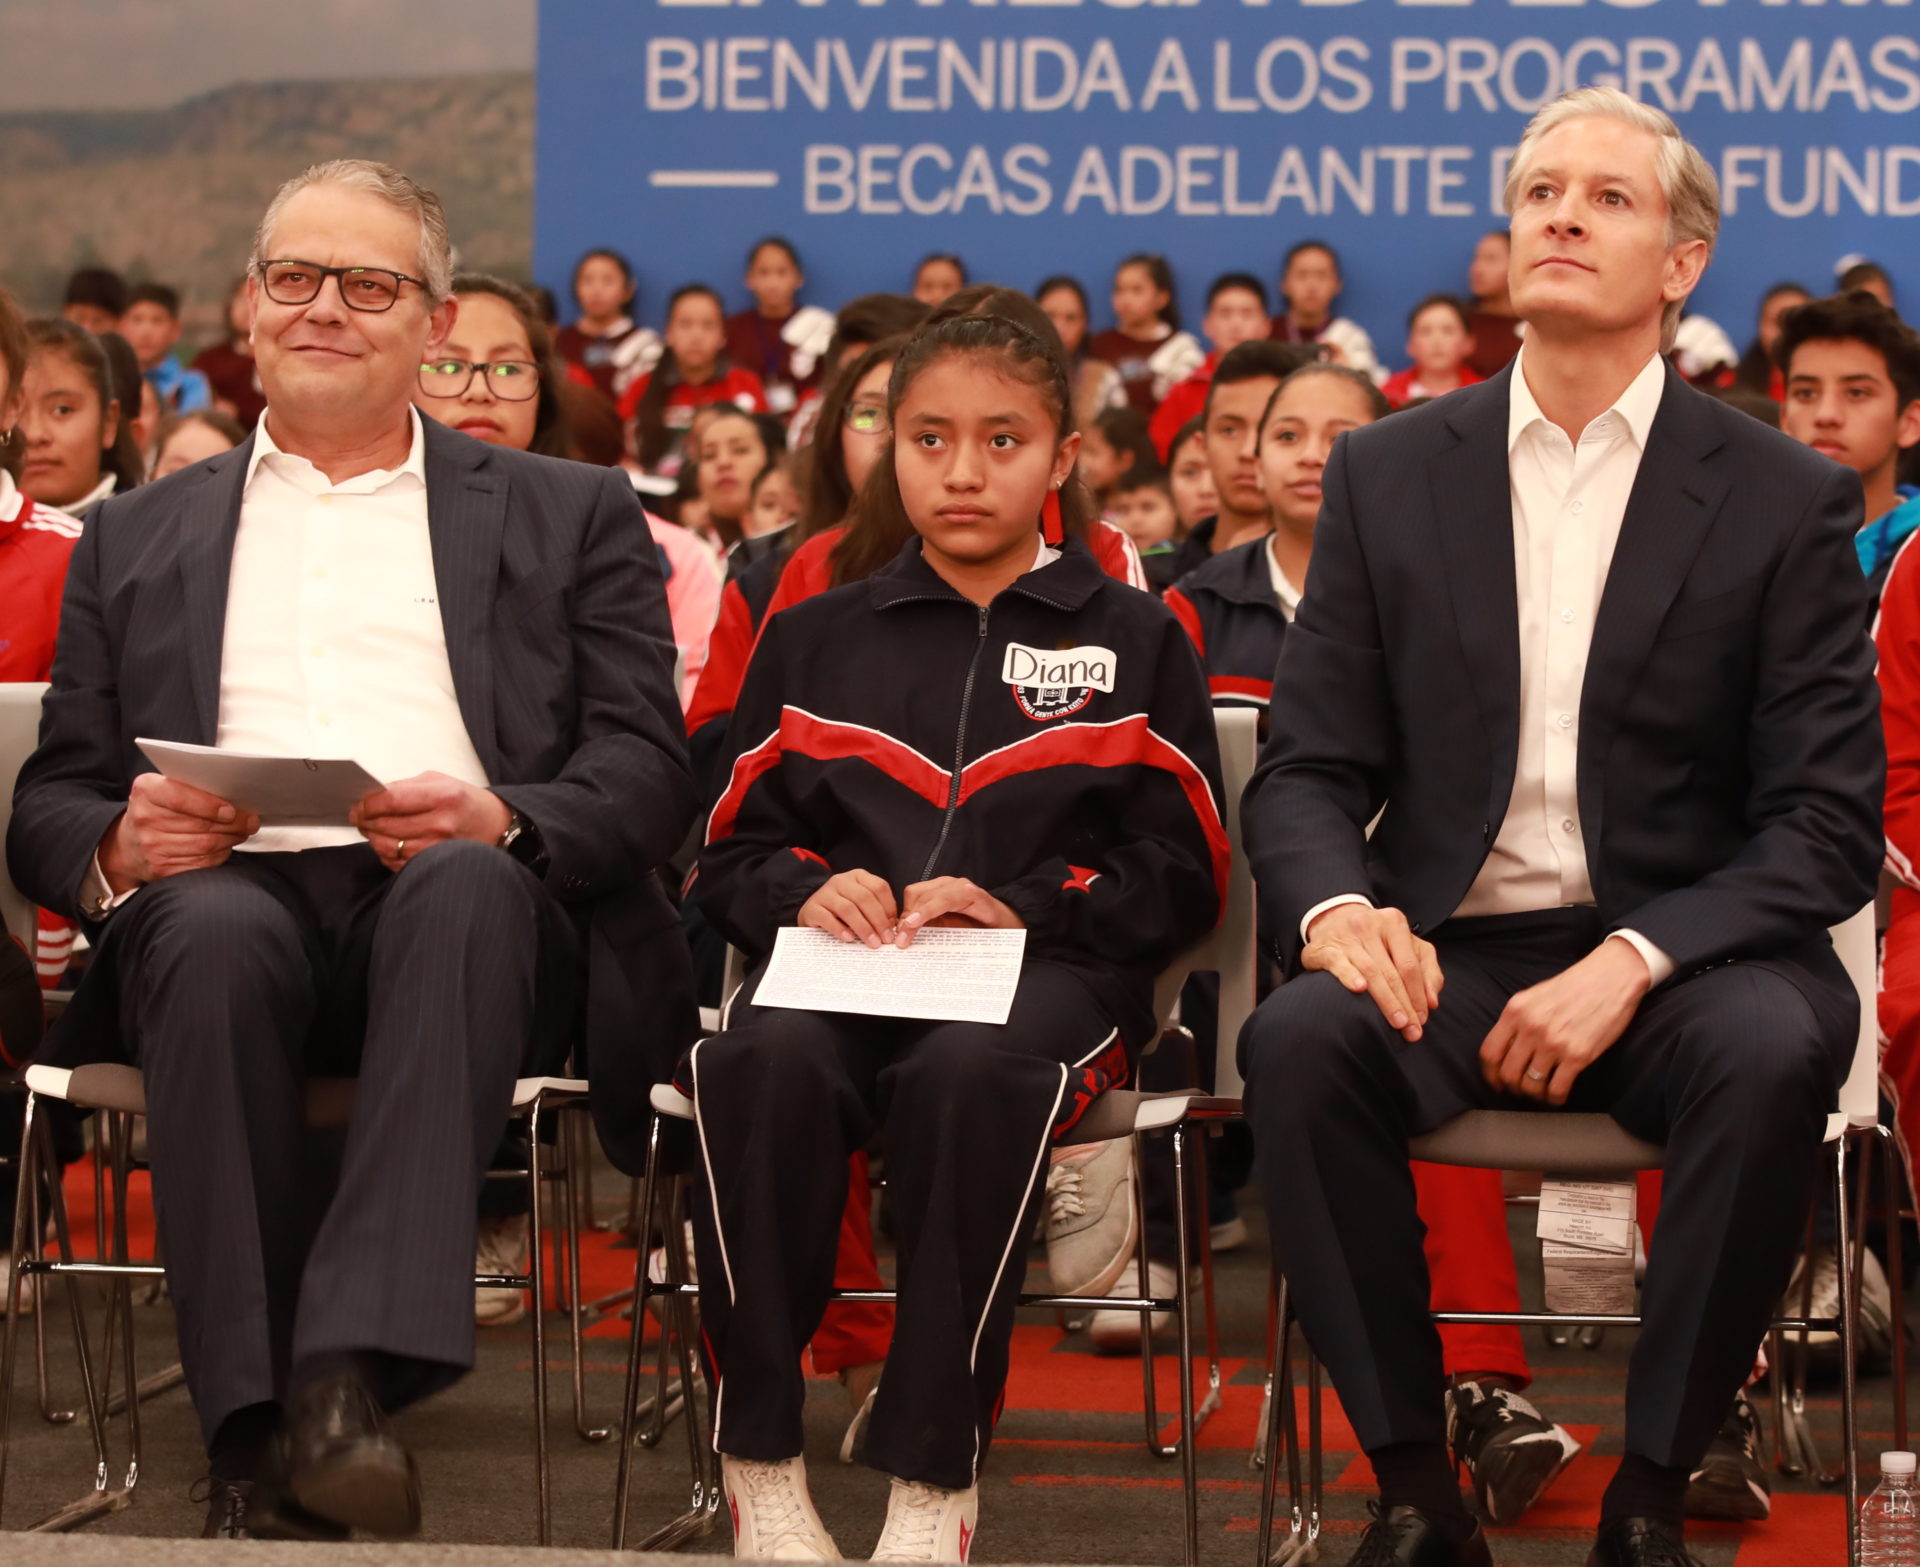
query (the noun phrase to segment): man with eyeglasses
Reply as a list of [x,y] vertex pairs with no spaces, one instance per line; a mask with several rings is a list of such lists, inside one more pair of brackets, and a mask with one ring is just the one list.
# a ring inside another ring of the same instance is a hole
[[[420,1528],[419,1478],[387,1414],[454,1382],[473,1363],[475,1201],[518,1075],[557,1071],[575,1044],[587,1055],[603,1138],[617,1162],[634,1163],[647,1093],[697,1027],[684,942],[654,873],[682,843],[697,808],[672,682],[674,651],[655,553],[624,475],[480,443],[415,413],[409,393],[442,351],[455,316],[447,224],[437,198],[394,169],[352,159],[314,167],[282,188],[259,227],[247,290],[266,414],[248,443],[96,510],[74,559],[40,748],[22,771],[7,849],[15,882],[39,903],[88,921],[96,957],[44,1062],[131,1061],[143,1070],[159,1235],[179,1322],[181,1355],[210,1455],[208,1536],[407,1536]],[[274,821],[149,770],[135,741],[155,737],[272,757],[353,757],[385,785],[326,826]],[[322,1178],[306,1144],[305,1081],[356,1076],[352,1122]]]

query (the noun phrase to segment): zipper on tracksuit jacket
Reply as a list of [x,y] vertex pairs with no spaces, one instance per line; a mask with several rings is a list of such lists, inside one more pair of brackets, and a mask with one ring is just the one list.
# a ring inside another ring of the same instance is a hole
[[976,606],[978,617],[977,639],[963,688],[955,747],[955,756],[948,801],[940,832],[919,879],[925,881],[932,879],[935,866],[946,842],[960,802],[969,710],[976,679],[979,659],[986,645],[991,606]]

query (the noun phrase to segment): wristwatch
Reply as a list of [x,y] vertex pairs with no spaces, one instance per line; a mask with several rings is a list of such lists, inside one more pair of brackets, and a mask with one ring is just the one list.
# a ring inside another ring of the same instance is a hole
[[538,830],[516,809],[510,808],[510,821],[495,844],[527,867],[536,871],[542,867],[547,857]]

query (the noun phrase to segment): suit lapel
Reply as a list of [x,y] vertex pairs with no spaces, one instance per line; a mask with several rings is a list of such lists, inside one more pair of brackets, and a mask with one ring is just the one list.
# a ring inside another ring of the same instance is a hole
[[498,589],[507,492],[503,477],[491,470],[486,447],[426,419],[424,425],[430,540],[444,633],[457,701],[470,739],[490,779],[500,776],[495,712],[491,639],[492,613]]
[[1724,436],[1709,414],[1708,402],[1669,366],[1661,404],[1649,432],[1602,593],[1589,650],[1581,697],[1578,791],[1591,864],[1601,840],[1602,767],[1626,703],[1665,616],[1680,589],[1729,488],[1728,478],[1707,460],[1723,444]]
[[183,521],[179,558],[189,656],[189,678],[198,729],[186,742],[211,745],[216,741],[226,610],[233,550],[238,529],[246,474],[256,438],[251,433],[239,447],[211,462],[201,482],[191,494]]
[[1520,700],[1518,614],[1507,441],[1511,366],[1484,387],[1449,395],[1447,423],[1456,440],[1430,460],[1429,471],[1433,507],[1457,629],[1488,742],[1491,790],[1487,822],[1497,824],[1505,814],[1516,765]]

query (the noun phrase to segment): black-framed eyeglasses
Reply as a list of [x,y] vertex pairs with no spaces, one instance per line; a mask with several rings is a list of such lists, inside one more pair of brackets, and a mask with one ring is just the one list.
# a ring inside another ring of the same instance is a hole
[[501,400],[517,402],[531,400],[538,395],[542,369],[536,362],[515,360],[487,362],[470,362],[455,358],[443,358],[423,362],[418,373],[418,385],[425,395],[442,398],[456,398],[464,395],[477,373],[490,393]]
[[277,259],[258,262],[257,271],[267,296],[276,303],[293,306],[308,304],[316,299],[328,278],[337,278],[342,299],[349,308],[366,313],[382,313],[391,309],[399,298],[403,284],[411,283],[426,292],[427,285],[423,280],[388,269],[373,267],[333,267],[296,259]]

